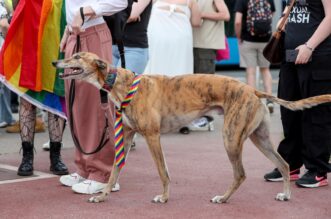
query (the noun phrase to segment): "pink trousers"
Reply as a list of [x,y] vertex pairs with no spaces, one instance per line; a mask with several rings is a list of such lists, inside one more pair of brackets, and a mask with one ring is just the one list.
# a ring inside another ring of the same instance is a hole
[[[101,107],[100,94],[98,89],[92,85],[84,82],[76,81],[75,92],[75,98],[72,110],[74,119],[73,124],[70,124],[69,113],[68,116],[69,125],[74,125],[74,132],[83,150],[87,152],[91,152],[98,146],[101,139],[103,130],[105,126],[105,111],[108,115],[109,123],[109,141],[103,149],[95,154],[91,155],[85,155],[76,149],[75,156],[75,163],[77,167],[77,173],[87,179],[94,180],[100,182],[107,182],[111,171],[115,155],[114,150],[114,106],[111,102]],[[102,59],[106,60],[111,64],[112,50],[112,40],[110,32],[106,24],[101,24],[86,29],[80,36],[81,41],[80,51],[85,51],[95,53]],[[65,52],[66,59],[75,53],[77,35],[70,35],[67,41]],[[70,85],[70,81],[65,81],[65,85],[67,108],[67,112],[69,112],[68,106]]]

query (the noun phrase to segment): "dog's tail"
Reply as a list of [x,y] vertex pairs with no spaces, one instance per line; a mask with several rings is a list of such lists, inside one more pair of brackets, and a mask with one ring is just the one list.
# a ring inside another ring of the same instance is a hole
[[317,96],[295,101],[287,101],[268,94],[266,93],[255,90],[255,95],[260,98],[265,98],[282,106],[288,109],[295,111],[297,110],[301,110],[313,107],[323,103],[331,102],[331,95],[323,95]]

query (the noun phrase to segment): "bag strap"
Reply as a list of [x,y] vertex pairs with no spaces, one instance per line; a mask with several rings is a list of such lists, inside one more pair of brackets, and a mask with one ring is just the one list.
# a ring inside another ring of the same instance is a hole
[[279,26],[277,31],[280,32],[281,32],[285,25],[291,11],[296,1],[297,0],[291,0],[290,7],[289,5],[289,10],[286,12],[282,18],[282,20]]

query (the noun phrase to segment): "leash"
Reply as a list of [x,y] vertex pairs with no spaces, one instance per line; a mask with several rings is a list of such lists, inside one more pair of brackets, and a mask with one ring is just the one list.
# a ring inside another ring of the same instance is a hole
[[[74,103],[75,97],[75,86],[76,84],[74,79],[72,79],[70,84],[69,95],[69,106],[70,128],[72,137],[75,145],[78,150],[85,155],[89,155],[94,154],[100,151],[106,144],[109,140],[109,138],[106,138],[108,132],[109,125],[108,124],[108,118],[106,110],[105,111],[105,126],[102,134],[101,139],[96,149],[91,152],[87,152],[83,150],[79,141],[75,134],[74,129],[74,116],[72,111]],[[106,91],[100,90],[101,103],[106,103],[108,102],[107,93]],[[81,50],[81,46],[80,35],[77,35],[76,42],[76,46],[75,51],[76,53],[80,51]],[[84,17],[83,12],[81,7],[80,9],[80,13],[82,17],[83,22],[84,24]]]
[[116,116],[114,128],[115,130],[115,162],[116,166],[120,169],[125,165],[125,154],[124,150],[123,131],[123,127],[122,114],[125,109],[129,104],[133,98],[138,89],[138,86],[142,77],[142,75],[136,75],[134,79],[129,91],[127,95],[121,104],[120,108],[116,110]]

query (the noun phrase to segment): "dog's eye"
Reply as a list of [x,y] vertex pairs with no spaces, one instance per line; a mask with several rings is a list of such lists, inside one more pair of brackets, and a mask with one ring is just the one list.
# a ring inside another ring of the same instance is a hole
[[79,59],[82,58],[78,55],[75,55],[74,58],[75,59]]

